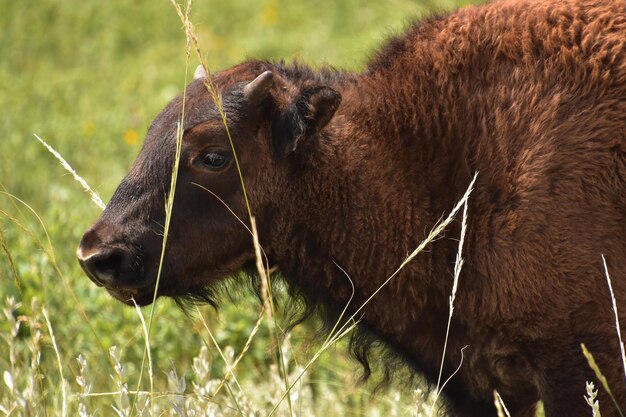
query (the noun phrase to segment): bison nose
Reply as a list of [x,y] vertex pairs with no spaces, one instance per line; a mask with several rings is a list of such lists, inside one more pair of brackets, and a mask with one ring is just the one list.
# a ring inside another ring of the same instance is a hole
[[91,280],[99,286],[111,287],[123,276],[127,266],[129,265],[127,253],[121,249],[116,248],[112,249],[105,249],[101,251],[90,254],[88,257],[84,258],[79,257],[79,263]]
[[126,278],[131,271],[132,259],[130,252],[119,247],[109,247],[101,242],[95,230],[92,229],[84,235],[77,250],[77,257],[82,268],[91,280],[99,286],[114,287]]

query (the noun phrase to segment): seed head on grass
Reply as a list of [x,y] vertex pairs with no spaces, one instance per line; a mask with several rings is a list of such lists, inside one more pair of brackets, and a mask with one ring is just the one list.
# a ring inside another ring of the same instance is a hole
[[79,372],[76,378],[76,382],[80,388],[80,392],[78,396],[79,405],[78,408],[78,412],[80,417],[89,417],[86,398],[91,392],[92,384],[89,382],[90,380],[87,361],[83,355],[79,353],[79,355],[76,359],[79,365]]
[[585,400],[592,409],[592,417],[601,417],[599,407],[599,403],[596,399],[598,392],[593,383],[588,381],[586,383],[586,389],[587,395],[585,396]]
[[106,206],[102,200],[99,196],[88,184],[71,166],[61,155],[40,137],[36,134],[33,134],[36,138],[54,157],[58,159],[61,164],[73,177],[83,188],[86,192],[90,194],[91,200],[100,208],[104,210]]
[[187,411],[185,405],[185,397],[186,383],[184,375],[179,378],[175,368],[173,367],[167,375],[168,385],[168,394],[170,405],[176,412],[178,415],[185,416],[187,415]]
[[620,416],[624,417],[619,405],[612,392],[608,383],[608,381],[601,371],[598,365],[593,356],[586,347],[584,343],[581,346],[584,355],[590,367],[594,372],[598,380],[602,385],[612,400]]
[[128,385],[126,382],[126,376],[124,368],[121,361],[121,358],[116,346],[112,346],[109,351],[109,355],[114,365],[115,374],[111,376],[118,391],[117,405],[111,405],[115,412],[120,417],[130,417],[131,413],[131,405],[129,395]]

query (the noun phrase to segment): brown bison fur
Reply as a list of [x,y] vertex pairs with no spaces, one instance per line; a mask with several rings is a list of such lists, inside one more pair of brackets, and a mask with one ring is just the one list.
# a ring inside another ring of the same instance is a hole
[[[312,306],[322,306],[330,322],[345,305],[355,289],[348,311],[352,312],[371,295],[461,197],[476,171],[479,177],[469,201],[469,219],[462,271],[444,366],[446,376],[462,364],[445,389],[451,412],[464,416],[494,416],[493,389],[498,391],[513,416],[532,416],[540,399],[548,417],[591,414],[584,400],[585,381],[597,381],[580,350],[585,343],[606,376],[619,406],[626,410],[626,389],[610,296],[600,256],[605,254],[624,325],[626,316],[626,2],[547,1],[508,1],[468,8],[417,23],[403,36],[390,40],[360,75],[328,69],[313,70],[303,65],[250,61],[215,75],[211,81],[219,91],[264,251],[292,288]],[[255,260],[245,203],[230,142],[203,78],[192,82],[186,92],[183,146],[168,246],[157,295],[205,298],[213,285]],[[122,301],[152,302],[161,243],[159,224],[164,222],[163,197],[169,191],[176,130],[183,99],[178,96],[153,122],[139,157],[99,220],[84,236],[77,255],[90,277]],[[381,342],[431,382],[436,380],[443,347],[460,226],[458,221],[396,276],[359,314],[362,331],[355,338],[355,351],[364,356],[373,341]],[[603,390],[599,396],[603,417],[619,415]]]

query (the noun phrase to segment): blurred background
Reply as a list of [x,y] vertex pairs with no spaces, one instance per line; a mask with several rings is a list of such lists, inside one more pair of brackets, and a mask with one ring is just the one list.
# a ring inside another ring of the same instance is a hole
[[[145,344],[138,315],[94,286],[82,273],[73,255],[81,235],[100,213],[80,187],[32,135],[38,134],[58,151],[107,202],[140,149],[147,126],[160,109],[184,87],[185,38],[179,18],[168,0],[48,0],[28,1],[0,0],[0,304],[7,313],[0,322],[0,371],[5,375],[4,386],[0,382],[0,405],[7,407],[35,380],[33,409],[44,411],[30,415],[58,415],[62,395],[59,368],[65,372],[71,406],[78,407],[76,377],[81,371],[76,359],[82,353],[92,371],[92,392],[115,392],[110,346],[117,346],[125,366],[127,383],[136,387]],[[192,15],[201,47],[213,72],[250,58],[297,59],[314,66],[329,65],[360,71],[385,38],[401,32],[412,21],[430,13],[452,10],[467,1],[353,0],[288,1],[284,0],[196,0]],[[255,323],[259,306],[253,298],[243,295],[234,302],[226,302],[218,314],[205,307],[185,315],[169,299],[158,302],[152,339],[156,391],[169,390],[167,372],[173,368],[193,381],[192,359],[207,345],[211,376],[219,380],[224,374],[224,364],[207,331],[207,326],[223,350],[230,346],[234,355],[240,353]],[[389,409],[408,416],[414,410],[414,386],[392,386],[375,397],[368,395],[372,387],[355,384],[358,366],[346,357],[346,349],[340,346],[318,360],[307,379],[314,396],[302,416],[332,412],[336,415],[389,415]],[[260,387],[268,381],[268,369],[275,365],[276,344],[264,323],[236,372],[243,385]],[[307,361],[315,352],[315,344],[309,343],[315,323],[307,323],[293,331],[288,349],[294,361]],[[121,400],[115,394],[88,398],[89,415],[112,415],[111,405]],[[61,360],[59,364],[49,331],[41,314],[41,305],[47,309]],[[246,392],[257,409],[266,410],[267,398],[253,394]],[[33,353],[39,349],[41,361],[33,365]],[[6,307],[8,296],[22,305]],[[190,76],[198,62],[192,56]],[[10,385],[6,379],[6,373],[13,374]],[[42,332],[37,342],[35,331]]]

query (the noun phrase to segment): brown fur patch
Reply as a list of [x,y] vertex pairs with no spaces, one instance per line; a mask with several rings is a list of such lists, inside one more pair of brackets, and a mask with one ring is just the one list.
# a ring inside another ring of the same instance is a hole
[[[480,175],[470,202],[465,258],[444,366],[444,377],[457,368],[465,345],[463,364],[445,389],[452,412],[465,416],[495,416],[492,392],[498,389],[513,416],[533,416],[537,400],[543,400],[547,417],[589,415],[584,399],[585,381],[595,378],[581,353],[580,342],[587,345],[607,377],[619,404],[626,408],[626,391],[609,295],[599,255],[607,256],[619,307],[626,306],[626,9],[624,1],[527,1],[513,0],[472,7],[414,24],[404,35],[390,40],[361,75],[326,69],[315,71],[303,65],[251,61],[214,76],[224,99],[231,131],[263,247],[272,263],[277,264],[295,293],[312,309],[319,307],[331,322],[354,295],[347,311],[352,312],[371,295],[461,197],[475,171]],[[204,289],[254,259],[249,234],[223,205],[246,222],[246,210],[236,171],[196,171],[182,164],[169,253],[164,267],[163,295],[206,295]],[[362,329],[353,340],[354,353],[366,363],[371,343],[381,343],[432,381],[436,380],[443,347],[459,228],[458,222],[414,260],[359,313]],[[149,291],[158,240],[146,231],[163,218],[163,193],[168,191],[173,122],[181,110],[179,97],[154,122],[141,155],[84,244],[112,246],[111,224],[129,249],[141,245],[145,276],[135,278]],[[183,155],[193,158],[203,146],[227,147],[225,136],[212,121],[216,116],[208,95],[196,81],[188,89],[190,133],[186,134]],[[274,84],[262,106],[252,107],[243,99],[242,86],[267,69],[274,73]],[[273,151],[279,131],[282,143],[299,138],[289,154]],[[606,394],[600,393],[603,416],[618,416]],[[307,91],[322,91],[334,100],[313,101]],[[620,308],[620,321],[626,324],[626,308]],[[302,129],[305,122],[320,129]]]

